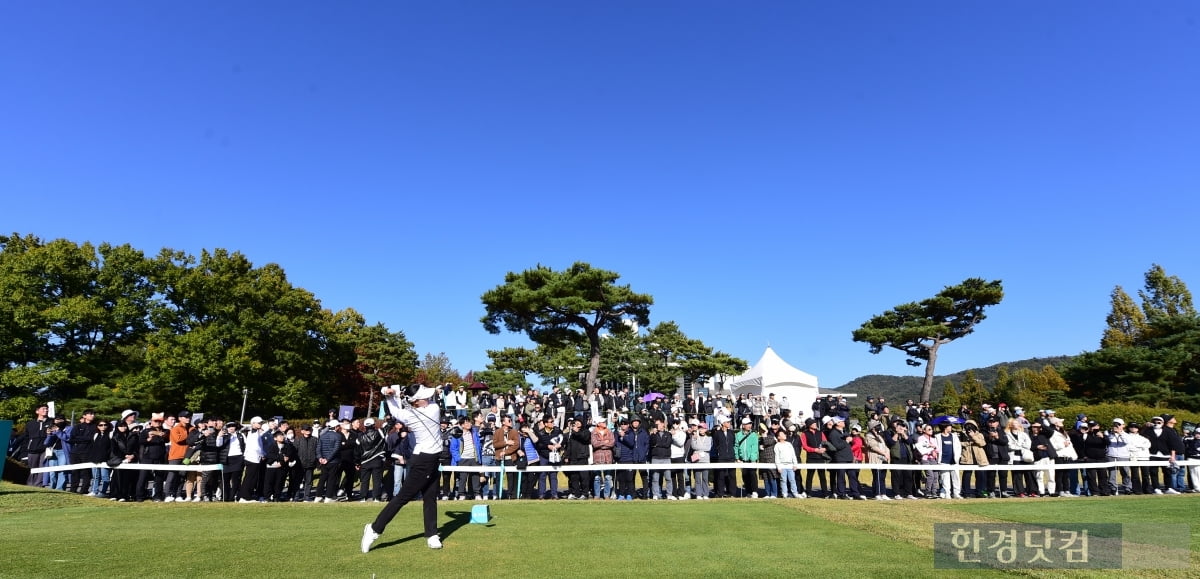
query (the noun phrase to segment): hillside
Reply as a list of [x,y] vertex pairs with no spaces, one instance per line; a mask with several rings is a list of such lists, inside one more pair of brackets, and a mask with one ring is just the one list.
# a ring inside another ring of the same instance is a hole
[[[820,388],[822,394],[854,393],[860,395],[856,401],[860,402],[868,396],[882,396],[891,401],[898,400],[902,402],[909,398],[915,399],[919,397],[923,376],[866,375],[835,388]],[[1002,367],[1006,367],[1010,373],[1023,368],[1035,371],[1039,371],[1047,365],[1059,367],[1073,359],[1073,356],[1058,356],[1000,363],[984,368],[973,369],[976,378],[982,382],[989,389],[994,386],[998,371]],[[965,377],[967,370],[947,375],[935,376],[932,394],[935,400],[941,395],[945,383],[948,379],[958,385]]]

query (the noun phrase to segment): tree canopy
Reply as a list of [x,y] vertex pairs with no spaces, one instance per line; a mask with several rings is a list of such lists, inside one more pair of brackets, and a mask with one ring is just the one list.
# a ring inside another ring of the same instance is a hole
[[1194,308],[1190,291],[1181,279],[1167,274],[1162,266],[1155,264],[1145,273],[1145,287],[1137,293],[1142,302],[1139,307],[1119,286],[1113,292],[1112,308],[1099,350],[1082,354],[1062,371],[1072,394],[1092,402],[1131,401],[1154,406],[1164,405],[1194,410],[1200,407],[1200,317]]
[[487,312],[481,321],[486,331],[496,334],[504,330],[525,334],[537,344],[560,346],[582,339],[589,347],[586,388],[589,393],[595,389],[601,358],[601,331],[621,331],[627,320],[643,326],[649,325],[649,308],[654,302],[650,295],[634,293],[628,285],[616,285],[620,274],[595,268],[578,261],[566,270],[556,271],[541,265],[518,273],[510,272],[505,277],[505,283],[483,294],[481,300]]
[[908,356],[907,364],[914,366],[925,364],[925,377],[922,385],[921,400],[930,400],[938,351],[941,346],[972,333],[976,325],[985,319],[984,308],[1000,303],[1004,295],[1000,280],[988,282],[980,278],[970,278],[957,285],[946,287],[935,296],[921,301],[903,304],[870,319],[851,334],[854,341],[869,343],[871,354],[879,354],[885,346],[900,350]]
[[292,285],[280,265],[255,266],[244,254],[220,249],[204,251],[198,257],[165,248],[152,258],[127,245],[77,243],[63,239],[45,242],[33,235],[0,236],[0,350],[0,417],[18,418],[28,412],[34,400],[57,400],[63,414],[90,406],[107,415],[128,407],[159,411],[194,410],[233,416],[240,409],[243,389],[247,391],[248,406],[262,413],[317,415],[331,403],[354,403],[360,394],[384,380],[401,381],[414,375],[416,355],[402,333],[389,332],[382,325],[368,326],[356,311],[326,311],[312,293]]

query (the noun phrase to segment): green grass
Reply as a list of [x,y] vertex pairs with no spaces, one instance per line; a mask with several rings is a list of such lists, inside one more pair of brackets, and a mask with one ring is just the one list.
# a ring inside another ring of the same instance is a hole
[[[938,571],[932,568],[932,524],[938,522],[1044,521],[1048,518],[1073,522],[1184,522],[1200,508],[1200,497],[1136,497],[1099,500],[908,501],[888,502],[736,500],[672,502],[526,501],[490,503],[494,518],[489,525],[468,524],[471,501],[438,503],[445,549],[430,552],[422,536],[419,505],[406,506],[368,555],[357,550],[362,528],[378,513],[378,504],[209,504],[117,503],[0,483],[0,577],[53,577],[107,574],[144,578],[192,575],[242,577],[260,572],[275,577],[459,577],[494,574],[506,577],[732,576],[777,577],[826,573],[875,577],[1015,575],[1054,576],[1058,574]],[[1197,536],[1193,530],[1192,552],[1195,559]],[[1143,576],[1187,576],[1160,572]]]

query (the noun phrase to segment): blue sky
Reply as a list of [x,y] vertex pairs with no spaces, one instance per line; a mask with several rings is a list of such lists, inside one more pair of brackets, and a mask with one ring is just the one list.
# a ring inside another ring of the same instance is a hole
[[577,260],[618,272],[635,290],[655,296],[651,322],[675,320],[686,334],[754,363],[767,345],[830,388],[865,374],[917,374],[894,349],[873,356],[849,334],[871,316],[971,277],[1003,280],[1007,296],[973,335],[942,348],[937,373],[1096,349],[1115,284],[1134,294],[1152,263],[1200,288],[1196,235],[1200,187],[1200,3],[930,2],[119,2],[6,4],[0,11],[0,230],[81,241],[129,243],[151,254],[164,246],[194,253],[218,247],[241,251],[257,264],[277,263],[332,310],[354,307],[368,319],[405,332],[421,354],[445,352],[459,371],[484,368],[487,349],[530,344],[522,335],[487,335],[479,295],[501,283],[505,273],[543,264],[560,270]]

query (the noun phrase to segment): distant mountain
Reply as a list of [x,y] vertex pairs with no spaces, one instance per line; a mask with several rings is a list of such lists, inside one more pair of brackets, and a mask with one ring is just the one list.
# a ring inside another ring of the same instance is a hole
[[[834,388],[821,388],[820,392],[824,394],[855,393],[859,396],[854,400],[861,403],[868,396],[882,396],[890,401],[898,400],[902,402],[909,398],[919,398],[923,376],[866,375],[855,379],[841,386]],[[1074,356],[1056,356],[1001,363],[984,368],[977,368],[972,370],[977,378],[989,389],[994,387],[999,369],[1006,366],[1010,374],[1022,368],[1037,371],[1048,365],[1058,368],[1072,360]],[[961,383],[965,377],[967,370],[948,375],[935,376],[932,395],[935,400],[940,397],[946,381],[953,381],[956,385]]]

